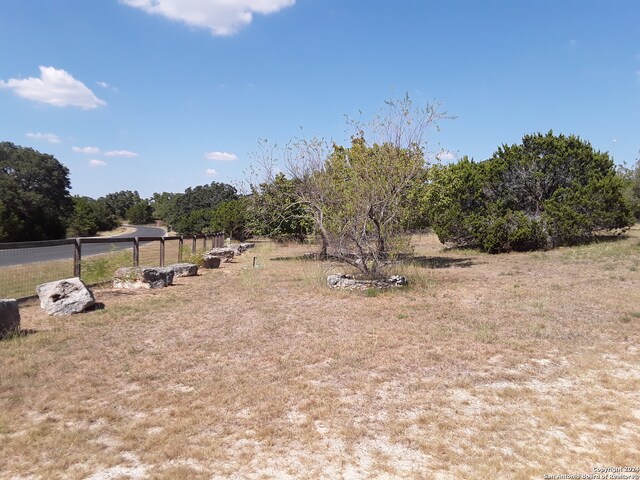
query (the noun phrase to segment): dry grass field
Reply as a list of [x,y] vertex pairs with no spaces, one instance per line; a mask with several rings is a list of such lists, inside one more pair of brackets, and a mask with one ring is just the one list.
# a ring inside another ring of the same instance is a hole
[[346,267],[298,259],[309,247],[262,244],[219,270],[204,271],[199,277],[179,279],[172,288],[134,293],[105,289],[95,292],[104,309],[72,317],[47,317],[34,302],[21,308],[24,335],[0,342],[0,479],[317,479],[413,478],[438,479],[542,479],[546,475],[588,474],[598,467],[640,467],[640,231],[637,227],[623,240],[544,252],[490,256],[473,251],[445,250],[432,235],[416,238],[416,262],[399,266],[392,272],[406,274],[413,284],[407,290],[357,292],[329,290],[324,284],[327,273],[346,272]]

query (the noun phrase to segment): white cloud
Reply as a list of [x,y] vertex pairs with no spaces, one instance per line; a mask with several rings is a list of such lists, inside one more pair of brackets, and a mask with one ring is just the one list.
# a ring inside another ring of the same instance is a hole
[[213,35],[224,36],[236,34],[241,27],[252,23],[254,13],[269,14],[277,12],[284,8],[294,5],[296,0],[120,0],[123,4],[140,9],[148,13],[163,16],[174,21],[179,21],[191,26],[209,29]]
[[41,78],[35,78],[0,80],[0,88],[6,88],[11,89],[19,96],[27,99],[60,107],[71,106],[79,107],[83,109],[91,109],[106,105],[106,102],[96,97],[94,93],[81,82],[64,70],[51,67],[40,66]]
[[218,174],[218,172],[214,169],[210,168],[212,169],[207,169],[205,173],[206,173],[207,176],[214,176]]
[[104,153],[105,156],[110,157],[126,157],[130,158],[139,156],[138,155],[138,154],[134,152],[126,150],[115,150],[111,151],[108,151]]
[[50,133],[32,133],[30,132],[26,134],[26,137],[31,138],[37,140],[42,140],[55,144],[61,143],[61,141],[57,135]]
[[443,150],[436,154],[436,159],[440,161],[444,161],[446,162],[451,161],[456,159],[456,155],[452,152],[447,150]]
[[94,168],[98,167],[102,167],[107,165],[107,162],[97,159],[92,159],[90,160],[89,161],[89,166]]
[[107,82],[101,81],[97,81],[96,83],[103,88],[109,88],[109,84]]
[[93,155],[100,154],[101,152],[99,148],[90,146],[88,147],[79,147],[73,146],[72,150],[77,153],[81,153],[89,155]]
[[224,152],[219,152],[215,151],[217,152],[209,152],[205,154],[205,158],[209,160],[222,161],[234,161],[238,159],[238,157],[236,154]]

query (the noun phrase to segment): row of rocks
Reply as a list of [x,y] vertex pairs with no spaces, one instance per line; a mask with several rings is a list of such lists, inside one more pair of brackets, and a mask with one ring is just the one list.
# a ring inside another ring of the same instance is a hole
[[[96,303],[93,293],[80,278],[75,277],[46,283],[36,286],[36,292],[39,298],[41,307],[48,315],[68,315],[82,312],[93,307]],[[173,284],[173,278],[180,277],[195,276],[198,272],[198,266],[194,264],[183,263],[162,267],[127,267],[118,269],[114,274],[113,287],[117,289],[162,288]],[[10,332],[19,330],[20,322],[19,310],[17,301],[13,299],[0,300],[0,337],[4,336]]]
[[235,257],[239,256],[247,250],[251,248],[255,247],[255,243],[242,243],[238,244],[231,244],[227,247],[212,248],[208,253],[203,256],[204,268],[218,268],[221,262],[231,262]]
[[352,275],[342,274],[335,274],[327,276],[327,285],[331,288],[339,288],[365,290],[371,288],[378,288],[380,289],[405,286],[409,283],[406,278],[402,276],[396,275],[386,279],[372,280],[362,280],[354,278]]

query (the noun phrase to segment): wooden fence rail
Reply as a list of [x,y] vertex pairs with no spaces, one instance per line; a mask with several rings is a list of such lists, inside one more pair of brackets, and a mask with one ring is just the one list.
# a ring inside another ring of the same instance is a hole
[[74,238],[58,240],[43,241],[0,243],[0,250],[15,250],[30,249],[68,245],[74,245],[74,254],[73,258],[74,266],[74,276],[81,277],[81,269],[83,245],[92,244],[104,244],[131,243],[133,254],[133,266],[139,266],[140,256],[140,246],[156,242],[160,243],[159,257],[160,266],[165,266],[165,246],[167,241],[178,241],[178,261],[182,261],[182,250],[186,240],[191,243],[191,252],[196,254],[198,241],[202,239],[202,247],[205,251],[209,243],[211,248],[224,247],[224,233],[208,234],[204,234],[188,236],[159,236],[155,237],[151,236],[122,238],[118,237],[90,238]]

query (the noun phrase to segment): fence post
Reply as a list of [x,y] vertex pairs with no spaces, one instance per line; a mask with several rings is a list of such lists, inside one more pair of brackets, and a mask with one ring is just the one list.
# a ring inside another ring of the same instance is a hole
[[181,263],[182,261],[182,251],[184,243],[183,235],[182,237],[181,235],[179,239],[178,256],[178,263]]
[[139,266],[139,238],[135,237],[133,241],[134,246],[133,247],[133,262],[135,267]]
[[165,237],[161,237],[160,240],[160,267],[164,267],[165,265]]
[[75,238],[74,247],[74,271],[73,276],[80,278],[81,274],[81,238]]
[[203,250],[206,250],[206,235],[203,235]]
[[197,248],[196,241],[197,239],[195,234],[194,236],[193,234],[192,239],[192,254],[194,254],[195,256],[196,250],[196,246]]

